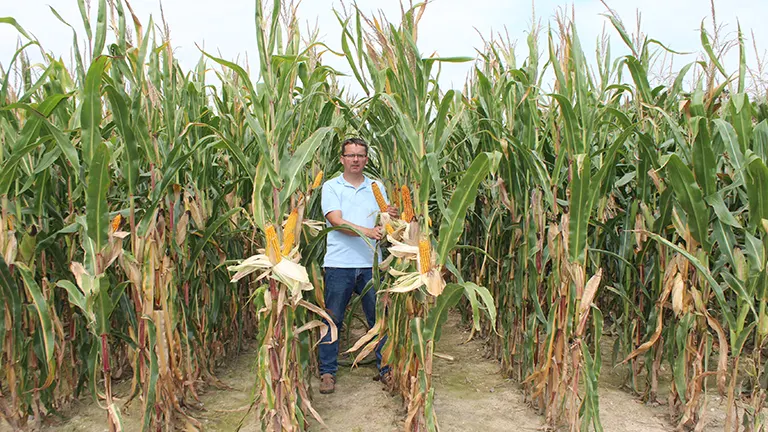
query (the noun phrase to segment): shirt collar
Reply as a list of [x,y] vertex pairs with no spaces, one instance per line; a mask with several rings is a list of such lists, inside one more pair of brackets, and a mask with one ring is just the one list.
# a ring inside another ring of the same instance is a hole
[[[342,172],[337,178],[337,182],[341,185],[343,186],[354,187],[353,185],[344,179],[343,174]],[[372,184],[372,180],[366,176],[364,174],[364,180],[358,188],[368,187]]]

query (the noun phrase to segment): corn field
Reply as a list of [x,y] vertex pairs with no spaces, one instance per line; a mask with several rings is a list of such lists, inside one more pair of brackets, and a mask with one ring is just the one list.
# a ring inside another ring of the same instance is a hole
[[[326,228],[319,200],[321,183],[341,173],[341,142],[358,135],[371,144],[370,176],[380,178],[402,217],[392,220],[381,201],[384,260],[375,264],[371,289],[377,292],[377,323],[349,349],[360,362],[386,337],[382,357],[392,370],[389,391],[402,397],[407,431],[439,431],[432,377],[433,355],[449,310],[458,309],[475,336],[485,338],[504,374],[518,382],[528,401],[550,428],[601,431],[598,389],[602,367],[624,366],[626,391],[645,402],[666,404],[672,428],[698,431],[711,394],[726,399],[725,431],[766,431],[768,303],[768,108],[764,93],[751,84],[743,32],[729,45],[740,54],[737,72],[723,68],[726,42],[702,23],[700,57],[663,80],[653,73],[659,53],[677,55],[659,41],[628,32],[620,18],[610,12],[605,18],[630,54],[613,58],[608,43],[600,44],[595,62],[584,53],[573,18],[564,15],[528,33],[524,58],[509,40],[488,39],[476,58],[424,56],[418,49],[418,26],[427,4],[405,7],[399,24],[356,10],[336,14],[342,31],[340,51],[300,28],[294,3],[256,0],[256,67],[228,61],[203,50],[194,70],[184,70],[174,56],[168,26],[134,14],[127,0],[97,0],[92,17],[84,0],[77,0],[83,17],[79,27],[54,15],[73,32],[72,65],[48,53],[42,63],[32,64],[27,53],[40,46],[13,17],[0,18],[0,24],[16,27],[21,43],[0,74],[0,417],[16,431],[36,426],[77,399],[90,397],[102,408],[109,430],[122,431],[125,407],[138,406],[143,430],[203,429],[195,414],[205,388],[221,386],[214,368],[256,340],[252,414],[266,431],[301,431],[322,418],[312,406],[317,344],[325,334],[340,335],[324,307],[322,261],[327,233],[344,227]],[[462,89],[445,89],[438,84],[443,63],[475,63]],[[344,57],[364,96],[352,97],[323,57]],[[130,382],[130,393],[115,401],[114,382]],[[217,82],[205,81],[213,69]]]

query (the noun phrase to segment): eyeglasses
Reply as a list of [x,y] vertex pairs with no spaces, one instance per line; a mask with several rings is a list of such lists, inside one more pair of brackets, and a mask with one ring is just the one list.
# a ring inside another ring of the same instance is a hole
[[342,156],[347,158],[350,159],[363,159],[367,158],[367,154],[343,154]]

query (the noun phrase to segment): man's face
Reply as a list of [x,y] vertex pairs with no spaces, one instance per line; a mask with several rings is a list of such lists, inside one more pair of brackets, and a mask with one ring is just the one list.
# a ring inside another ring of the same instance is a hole
[[357,144],[349,144],[344,147],[345,148],[341,157],[341,162],[344,168],[344,173],[355,174],[361,174],[368,160],[365,147]]

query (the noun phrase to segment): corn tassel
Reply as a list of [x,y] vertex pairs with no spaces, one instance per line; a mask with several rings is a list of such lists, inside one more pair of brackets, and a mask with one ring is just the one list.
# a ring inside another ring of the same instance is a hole
[[283,231],[283,244],[282,255],[288,255],[291,251],[294,245],[295,240],[295,236],[296,226],[298,218],[298,211],[295,207],[291,213],[290,213]]
[[276,231],[273,225],[269,224],[265,229],[266,243],[266,253],[270,260],[275,264],[281,261],[282,257],[280,251],[279,243]]
[[403,185],[401,189],[403,210],[401,218],[406,222],[410,222],[414,219],[414,214],[413,207],[411,199],[410,191],[407,185]]
[[323,171],[319,171],[315,177],[311,187],[312,190],[319,188],[321,186],[323,178]]
[[428,238],[422,238],[419,242],[419,268],[421,274],[425,274],[429,272],[431,268],[431,258],[430,243]]
[[[372,188],[373,194],[376,200],[381,213],[387,212],[388,205],[385,200],[377,183],[373,181]],[[388,234],[394,234],[394,229],[390,223],[385,224],[385,228]]]

